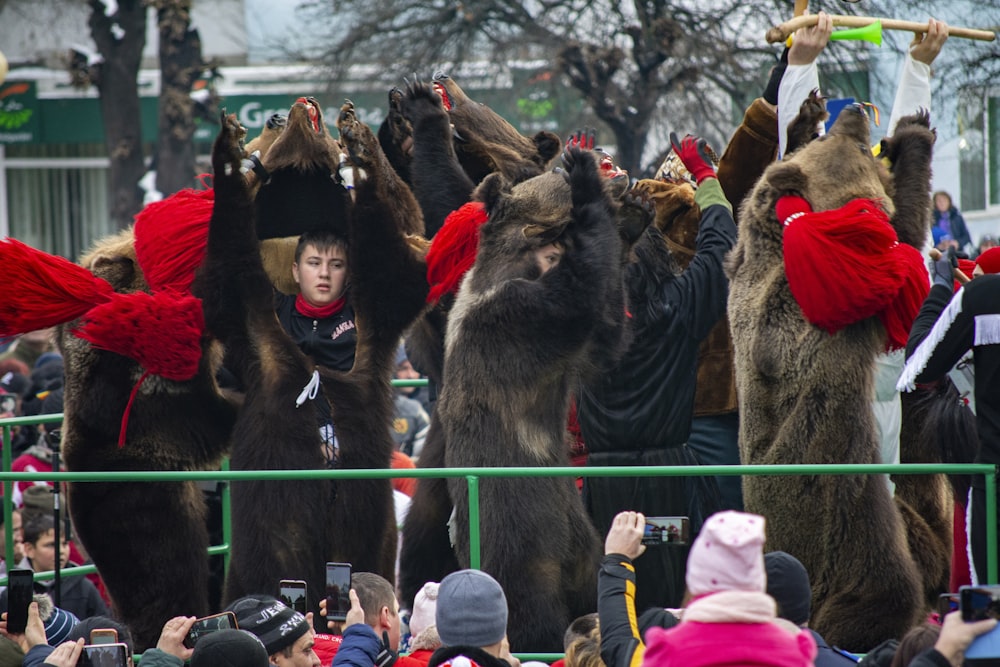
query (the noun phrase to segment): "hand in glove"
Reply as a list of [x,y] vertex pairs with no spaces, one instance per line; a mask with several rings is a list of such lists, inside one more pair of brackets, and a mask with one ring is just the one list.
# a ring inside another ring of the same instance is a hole
[[940,254],[939,258],[933,261],[931,268],[931,272],[934,285],[941,285],[953,290],[954,280],[954,269],[958,267],[957,258],[950,248],[948,251]]
[[705,139],[688,135],[682,140],[678,140],[676,133],[670,132],[670,140],[674,151],[687,169],[695,179],[699,186],[706,178],[715,178],[716,176],[711,156],[708,151],[708,145]]

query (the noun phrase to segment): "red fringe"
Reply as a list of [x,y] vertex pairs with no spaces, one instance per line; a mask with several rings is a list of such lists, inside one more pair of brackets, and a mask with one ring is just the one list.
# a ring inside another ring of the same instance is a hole
[[201,338],[204,331],[204,317],[200,300],[192,296],[166,292],[152,294],[138,292],[129,294],[116,294],[112,300],[93,309],[84,317],[84,323],[75,333],[95,347],[127,356],[135,360],[149,372],[174,381],[190,380],[197,373],[201,357]]
[[138,392],[142,384],[151,373],[147,370],[137,382],[131,391],[123,414],[120,426],[119,438],[117,444],[119,449],[123,448],[126,440],[128,422],[133,405]]
[[149,204],[136,216],[134,228],[135,238],[135,249],[138,262],[152,291],[171,289],[181,293],[188,292],[194,279],[195,272],[204,260],[207,245],[208,229],[214,203],[214,190],[185,189],[163,200]]
[[892,260],[903,268],[903,280],[896,295],[878,315],[887,332],[886,350],[905,349],[913,324],[930,289],[929,277],[921,253],[915,248],[906,244],[900,243],[891,248]]
[[76,319],[95,305],[109,300],[114,293],[111,285],[80,266],[61,257],[42,252],[14,239],[8,238],[0,241],[0,265],[3,269],[4,296],[0,300],[0,336],[9,336],[54,326]]
[[876,201],[857,199],[836,210],[805,214],[791,221],[784,231],[784,261],[789,287],[807,320],[832,334],[849,325],[875,315],[886,325],[889,349],[905,345],[911,325],[928,290],[928,280],[919,251],[899,242],[886,214]]
[[445,294],[457,291],[462,279],[467,271],[473,266],[478,249],[479,227],[489,219],[482,202],[469,202],[448,215],[442,227],[435,236],[426,255],[428,281],[431,287],[427,299],[427,303],[436,303]]

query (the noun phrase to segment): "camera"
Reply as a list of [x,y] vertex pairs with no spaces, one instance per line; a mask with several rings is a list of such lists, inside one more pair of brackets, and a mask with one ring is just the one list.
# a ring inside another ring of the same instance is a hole
[[230,629],[238,629],[236,618],[234,612],[229,611],[197,619],[191,628],[184,642],[185,646],[189,648],[193,648],[199,639],[203,636],[219,630]]
[[327,619],[335,621],[344,621],[351,606],[349,594],[351,586],[352,565],[348,563],[342,563],[328,562],[326,566],[327,610]]
[[303,614],[307,614],[307,585],[305,581],[301,580],[283,580],[279,581],[279,598],[290,608]]
[[641,543],[648,546],[665,545],[687,545],[689,541],[689,517],[674,516],[672,517],[646,517],[644,532]]
[[[971,622],[991,618],[1000,619],[1000,586],[962,586],[959,590],[959,604],[963,621]],[[995,665],[1000,664],[1000,625],[987,633],[976,637],[966,651],[965,656],[967,664]]]

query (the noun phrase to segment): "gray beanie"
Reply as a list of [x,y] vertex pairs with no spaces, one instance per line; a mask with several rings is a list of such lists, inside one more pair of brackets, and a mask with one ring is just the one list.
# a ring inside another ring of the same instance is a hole
[[482,648],[496,644],[506,635],[508,615],[507,599],[499,583],[483,571],[466,569],[448,575],[440,582],[435,618],[439,636],[444,646],[469,646]]

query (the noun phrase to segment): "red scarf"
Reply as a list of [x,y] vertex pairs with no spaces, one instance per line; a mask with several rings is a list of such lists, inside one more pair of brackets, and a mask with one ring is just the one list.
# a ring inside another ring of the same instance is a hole
[[877,314],[887,331],[887,350],[905,347],[911,326],[930,287],[919,250],[899,242],[895,231],[878,202],[862,199],[853,200],[840,209],[813,213],[807,200],[787,195],[777,202],[776,213],[784,228],[783,251],[786,275],[790,289],[808,321],[832,334],[849,325]]
[[346,303],[346,296],[343,296],[331,303],[325,306],[312,306],[305,300],[300,292],[296,297],[295,308],[299,313],[307,317],[315,319],[325,319],[337,314],[342,310]]

